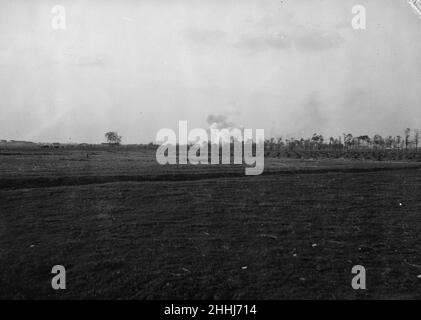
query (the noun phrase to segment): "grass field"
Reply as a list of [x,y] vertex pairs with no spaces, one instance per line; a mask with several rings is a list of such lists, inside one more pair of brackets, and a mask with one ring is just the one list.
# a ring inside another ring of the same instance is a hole
[[[153,151],[144,150],[10,150],[0,152],[0,298],[133,298],[137,299],[168,298],[220,299],[361,298],[421,298],[421,236],[421,163],[396,161],[392,162],[380,161],[265,159],[265,173],[260,176],[245,176],[243,166],[160,166],[156,164]],[[67,272],[67,290],[55,291],[51,288],[51,267],[57,264],[65,265]],[[359,263],[367,269],[367,290],[354,291],[351,287],[351,268]]]

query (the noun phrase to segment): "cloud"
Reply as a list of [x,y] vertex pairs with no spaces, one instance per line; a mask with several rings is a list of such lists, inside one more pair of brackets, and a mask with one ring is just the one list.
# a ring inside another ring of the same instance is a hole
[[[227,121],[227,117],[223,115],[217,115],[209,114],[206,120],[209,125],[209,134],[213,143],[219,143],[219,137],[211,134],[212,130],[218,130],[227,129],[228,131],[223,132],[219,133],[223,143],[229,143],[231,140],[231,133],[236,141],[242,141],[242,132],[244,128],[235,124],[236,123]],[[237,128],[239,130],[233,130]]]
[[231,128],[236,126],[235,123],[227,121],[227,117],[223,115],[215,115],[211,114],[209,115],[208,115],[206,120],[209,125],[212,126],[217,129]]

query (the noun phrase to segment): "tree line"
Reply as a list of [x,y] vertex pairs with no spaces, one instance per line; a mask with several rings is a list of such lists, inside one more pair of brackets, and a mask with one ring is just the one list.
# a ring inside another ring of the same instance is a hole
[[384,137],[378,134],[371,137],[367,135],[354,136],[350,133],[343,133],[342,136],[325,138],[322,134],[314,133],[310,138],[296,138],[292,137],[288,138],[284,138],[280,137],[276,138],[273,137],[265,140],[265,150],[273,150],[285,148],[292,150],[296,149],[305,150],[324,150],[328,149],[332,150],[358,150],[362,149],[387,150],[418,150],[420,134],[420,130],[417,129],[413,130],[406,128],[402,135]]

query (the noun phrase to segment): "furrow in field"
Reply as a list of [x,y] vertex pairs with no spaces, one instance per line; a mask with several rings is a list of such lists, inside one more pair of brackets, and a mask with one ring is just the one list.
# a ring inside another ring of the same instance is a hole
[[[213,179],[249,177],[242,171],[228,172],[223,172],[180,173],[151,175],[118,175],[88,176],[66,176],[18,178],[10,178],[0,179],[0,189],[11,189],[42,188],[65,186],[85,185],[118,182],[148,182],[171,181],[187,181]],[[385,171],[412,170],[416,171],[421,169],[421,165],[414,165],[412,166],[384,167],[358,168],[323,168],[301,169],[275,170],[270,170],[263,172],[263,175],[307,174],[334,173],[357,173]]]

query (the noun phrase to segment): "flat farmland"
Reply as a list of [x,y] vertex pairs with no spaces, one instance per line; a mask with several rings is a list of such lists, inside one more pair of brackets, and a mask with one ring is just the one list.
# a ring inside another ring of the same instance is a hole
[[[395,161],[305,160],[265,159],[265,173],[260,176],[245,176],[243,166],[227,166],[158,165],[151,150],[116,150],[1,150],[0,155],[0,298],[31,299],[57,298],[200,299],[296,299],[322,298],[326,299],[377,298],[421,298],[421,202],[421,163]],[[67,290],[55,291],[51,288],[51,267],[58,264],[65,266],[67,271]],[[364,265],[367,271],[367,290],[354,291],[351,286],[353,265]]]

